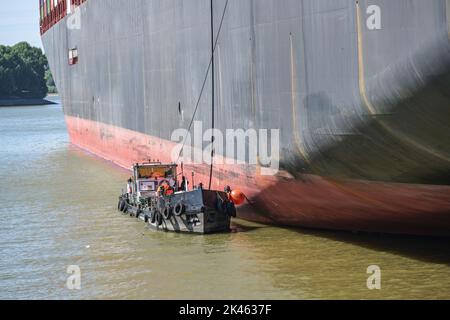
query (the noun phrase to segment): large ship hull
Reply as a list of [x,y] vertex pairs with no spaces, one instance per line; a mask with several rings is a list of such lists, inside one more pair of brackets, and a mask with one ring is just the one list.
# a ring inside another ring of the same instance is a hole
[[[221,188],[226,185],[242,189],[250,200],[238,213],[243,218],[282,225],[325,229],[444,236],[450,236],[450,21],[450,2],[445,0],[350,1],[346,0],[263,1],[229,0],[215,56],[217,104],[216,119],[219,129],[280,129],[281,155],[281,171],[275,176],[262,175],[260,166],[248,165],[215,165],[213,187]],[[174,129],[188,128],[210,59],[209,0],[114,1],[87,1],[77,10],[44,33],[43,42],[56,83],[61,94],[71,141],[82,148],[125,167],[150,158],[169,162],[174,143],[170,138]],[[211,88],[206,87],[196,118],[207,127],[211,122]],[[195,181],[206,183],[209,179],[209,165],[186,165],[186,171],[196,171]],[[214,0],[214,19],[218,30],[226,0]],[[69,65],[67,52],[76,46],[79,56],[78,65]],[[79,15],[79,28],[68,27],[75,14]],[[381,10],[377,26],[376,7]]]

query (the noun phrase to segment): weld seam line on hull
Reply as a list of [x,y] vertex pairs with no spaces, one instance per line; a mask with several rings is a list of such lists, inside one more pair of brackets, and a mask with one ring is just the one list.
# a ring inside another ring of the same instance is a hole
[[308,163],[310,162],[304,147],[304,142],[301,136],[298,132],[297,119],[297,110],[296,112],[298,98],[297,97],[297,78],[295,60],[295,53],[293,43],[293,36],[291,32],[290,37],[290,56],[291,62],[290,60],[291,68],[291,92],[292,114],[292,128],[296,147],[302,158]]
[[446,0],[445,3],[446,18],[447,28],[447,34],[450,41],[450,0]]

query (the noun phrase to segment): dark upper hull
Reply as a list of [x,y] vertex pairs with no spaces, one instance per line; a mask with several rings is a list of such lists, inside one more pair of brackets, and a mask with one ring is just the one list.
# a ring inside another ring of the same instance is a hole
[[[450,43],[449,38],[450,0],[394,0],[361,1],[337,0],[272,1],[230,0],[216,54],[217,116],[219,128],[248,128],[281,129],[281,139],[283,176],[268,183],[251,165],[236,174],[234,169],[219,168],[218,182],[234,182],[242,187],[269,213],[265,220],[279,223],[338,229],[387,230],[389,212],[408,211],[404,205],[413,198],[420,198],[417,211],[400,219],[404,222],[426,212],[434,212],[414,222],[415,226],[403,232],[397,227],[388,232],[439,234],[450,234],[450,93]],[[133,141],[133,135],[168,142],[174,129],[188,127],[209,60],[210,49],[209,18],[209,0],[141,1],[117,0],[112,2],[88,1],[81,6],[81,29],[68,30],[65,19],[43,34],[44,46],[62,99],[73,142],[123,165],[148,158],[149,154],[164,156],[154,143]],[[309,195],[308,201],[324,196],[304,189],[305,175],[323,177],[336,181],[369,181],[373,184],[390,186],[378,192],[355,196],[356,183],[345,196],[335,198],[339,203],[327,209],[338,211],[345,207],[352,212],[347,219],[325,215],[325,209],[290,199],[283,208],[289,218],[262,203],[267,200],[263,193],[288,179],[291,191],[297,186]],[[374,4],[381,8],[381,30],[368,30],[366,8]],[[207,87],[197,118],[207,127],[211,117],[209,102],[211,90]],[[353,204],[353,200],[374,208],[374,220],[381,224],[357,220],[358,212],[367,212],[367,207]],[[78,47],[79,63],[69,67],[67,51],[74,47]],[[219,23],[225,0],[215,0],[215,22]],[[135,148],[120,158],[115,154],[124,142]],[[420,226],[429,219],[437,219],[427,232],[420,232]],[[388,209],[382,207],[393,201],[393,195],[404,204]],[[93,122],[112,130],[107,134],[90,127]],[[435,232],[438,219],[443,219],[444,230]],[[130,133],[128,141],[122,138]],[[388,192],[394,187],[398,192]]]

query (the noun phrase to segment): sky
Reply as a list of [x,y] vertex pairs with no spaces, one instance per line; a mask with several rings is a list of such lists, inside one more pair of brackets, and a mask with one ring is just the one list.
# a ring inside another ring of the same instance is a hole
[[33,46],[42,48],[39,29],[39,0],[0,0],[0,45],[13,45],[18,42],[25,41],[29,42]]

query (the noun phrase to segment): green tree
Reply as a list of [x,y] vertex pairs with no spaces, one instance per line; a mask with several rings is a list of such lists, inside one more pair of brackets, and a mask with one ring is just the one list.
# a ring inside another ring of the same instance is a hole
[[48,63],[46,58],[41,49],[32,47],[26,42],[21,42],[11,47],[5,46],[0,46],[0,97],[7,97],[36,98],[44,98],[47,94],[48,90],[45,77],[46,70],[48,69]]
[[50,69],[47,69],[45,73],[45,76],[46,84],[48,88],[48,93],[53,93],[51,94],[57,93],[57,89],[51,72]]
[[14,54],[12,52],[11,48],[4,46],[0,46],[0,96],[13,96],[16,87],[15,78],[16,69],[20,62],[19,58]]

